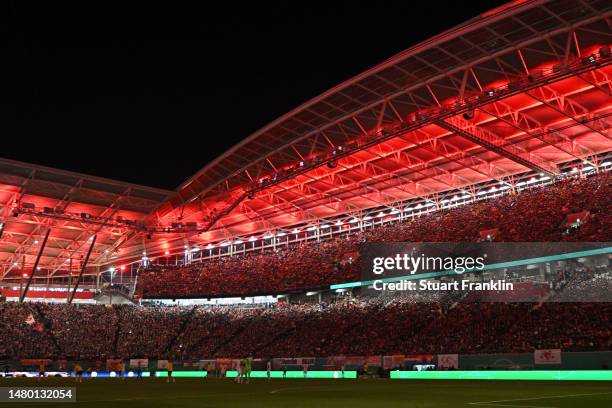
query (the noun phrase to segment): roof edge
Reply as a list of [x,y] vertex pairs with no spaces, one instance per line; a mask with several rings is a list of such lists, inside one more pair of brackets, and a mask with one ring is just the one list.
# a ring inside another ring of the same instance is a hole
[[346,80],[324,92],[312,98],[286,113],[252,133],[207,164],[184,182],[173,191],[178,192],[192,183],[195,179],[222,160],[228,157],[240,148],[275,126],[294,115],[335,93],[340,91],[355,83],[419,52],[448,38],[457,36],[467,29],[474,29],[486,25],[504,18],[509,14],[518,12],[531,7],[549,2],[551,0],[516,0],[479,15],[415,45],[387,59],[367,70]]
[[57,174],[63,176],[82,178],[101,183],[118,185],[126,187],[129,187],[161,195],[171,196],[174,192],[174,191],[127,182],[108,178],[100,177],[82,173],[72,171],[64,170],[46,166],[29,163],[0,157],[0,165],[3,164],[11,166],[35,170],[39,170]]

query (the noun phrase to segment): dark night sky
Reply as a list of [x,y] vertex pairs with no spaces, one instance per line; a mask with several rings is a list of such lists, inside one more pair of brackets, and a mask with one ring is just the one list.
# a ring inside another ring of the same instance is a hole
[[15,2],[0,12],[3,75],[0,90],[0,157],[8,158],[158,187],[173,189],[215,157],[252,132],[309,99],[420,41],[504,3],[500,1],[460,1],[455,8],[438,1],[371,2],[361,5],[357,2],[258,2],[250,6],[237,1],[212,9],[209,2],[193,2],[197,8],[174,2],[146,3],[126,9],[124,1],[112,7],[105,2],[84,2],[67,5],[63,2]]

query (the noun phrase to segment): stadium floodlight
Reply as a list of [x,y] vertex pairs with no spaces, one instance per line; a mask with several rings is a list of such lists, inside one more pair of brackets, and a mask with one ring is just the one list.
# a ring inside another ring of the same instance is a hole
[[300,230],[298,228],[294,228],[296,229],[293,229],[292,233],[296,234],[300,233]]
[[265,239],[270,239],[274,237],[274,234],[270,233],[267,234],[262,237]]
[[415,207],[415,209],[420,209],[422,206],[421,202],[420,204],[419,202]]
[[19,265],[17,264],[19,263],[15,262],[14,261],[13,266],[17,267]]
[[209,249],[213,249],[214,247],[214,245],[209,243],[206,248]]
[[606,167],[612,165],[612,162],[608,161],[604,162],[601,165],[601,166]]
[[390,213],[390,214],[395,215],[395,214],[399,214],[401,212],[398,209],[394,208],[393,208]]
[[372,219],[372,217],[368,215],[364,217],[363,220],[367,220],[365,221],[370,220]]
[[517,187],[518,185],[519,187],[525,185],[526,183],[525,181],[521,181],[517,183]]
[[543,181],[550,180],[550,177],[548,176],[544,176],[540,178],[540,181]]
[[116,268],[113,266],[112,265],[109,269],[109,270],[111,273],[115,272]]
[[330,227],[330,225],[328,224],[324,224],[319,228],[324,229],[326,229]]
[[414,209],[411,207],[405,207],[404,210],[406,212],[412,211]]
[[317,294],[320,292],[314,291],[310,291],[312,292],[308,292],[307,291],[306,296],[312,296]]
[[40,271],[41,269],[40,265],[38,268],[37,266],[37,270]]
[[251,236],[248,240],[249,242],[253,242],[257,240],[256,239],[254,236]]
[[34,240],[34,245],[36,245],[40,242],[38,240]]
[[312,226],[306,229],[308,231],[313,231],[317,229],[316,226]]
[[286,233],[284,232],[280,232],[275,235],[278,237],[282,237],[286,235]]
[[582,170],[584,171],[588,171],[593,170],[593,167],[591,166],[586,166],[585,168],[584,166]]
[[338,226],[342,226],[343,224],[343,222],[342,221],[338,221],[333,225]]
[[171,254],[170,253],[170,251],[166,250],[164,254],[167,255]]
[[200,249],[199,247],[195,247],[190,250],[192,252],[196,252],[200,250]]
[[222,247],[226,247],[231,244],[230,243],[229,241],[224,241],[226,242],[223,242],[219,245]]
[[353,218],[348,222],[351,223],[358,223],[359,221],[359,219],[357,218]]
[[235,241],[234,240],[234,245],[239,245],[243,243],[243,241],[239,239]]
[[27,273],[23,273],[22,275],[25,279],[26,277],[27,279],[28,275]]
[[382,212],[380,212],[375,216],[378,217],[384,217],[385,215],[385,213],[381,211]]

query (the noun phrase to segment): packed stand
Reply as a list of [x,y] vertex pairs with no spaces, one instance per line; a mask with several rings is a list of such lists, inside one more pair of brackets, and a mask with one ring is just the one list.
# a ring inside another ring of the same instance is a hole
[[[436,211],[405,222],[372,227],[360,232],[353,231],[321,242],[311,242],[267,252],[226,257],[183,267],[163,267],[158,265],[140,275],[138,280],[137,295],[145,297],[212,296],[237,296],[281,293],[326,287],[331,284],[359,280],[359,259],[346,259],[348,254],[357,254],[361,242],[445,242],[478,241],[481,230],[496,229],[495,241],[535,242],[584,241],[608,241],[612,239],[612,197],[608,172],[585,179],[569,178],[547,186],[535,187],[516,194],[508,194],[458,207]],[[565,226],[566,215],[586,210],[591,212],[589,220],[578,228]]]
[[40,332],[27,322],[33,312],[40,319],[39,305],[10,303],[0,304],[0,313],[3,334],[0,338],[0,358],[77,358],[81,359],[122,358],[159,358],[196,359],[250,355],[263,358],[300,356],[305,357],[344,355],[379,355],[432,353],[464,353],[531,352],[538,348],[560,348],[566,351],[612,350],[612,303],[460,303],[438,299],[428,302],[408,296],[395,298],[377,297],[351,298],[320,304],[297,304],[279,303],[267,308],[135,306],[71,306],[56,304],[42,306],[47,325]]

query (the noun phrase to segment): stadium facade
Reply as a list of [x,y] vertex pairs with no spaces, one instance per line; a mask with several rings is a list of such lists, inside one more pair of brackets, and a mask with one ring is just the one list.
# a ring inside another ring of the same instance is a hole
[[406,219],[414,214],[471,202],[504,191],[515,191],[530,183],[547,183],[566,174],[610,170],[612,158],[612,138],[610,132],[612,109],[612,5],[606,0],[518,0],[484,14],[410,48],[301,105],[250,136],[207,165],[172,192],[4,159],[0,160],[0,269],[3,285],[98,285],[101,278],[117,275],[130,281],[138,268],[149,263],[182,263],[319,239],[374,224]]

